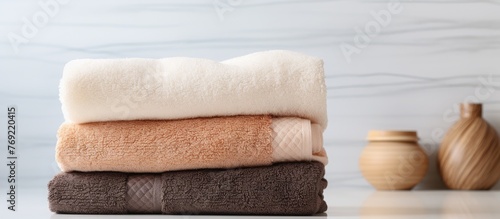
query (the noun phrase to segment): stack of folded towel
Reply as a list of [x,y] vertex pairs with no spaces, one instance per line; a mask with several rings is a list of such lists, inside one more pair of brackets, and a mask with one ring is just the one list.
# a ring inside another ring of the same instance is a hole
[[203,59],[187,58],[95,60],[88,59],[71,61],[65,67],[60,86],[60,98],[66,122],[59,127],[56,159],[62,171],[49,184],[49,204],[52,211],[59,213],[106,214],[146,213],[181,214],[247,214],[270,215],[309,215],[325,212],[327,207],[322,194],[327,184],[324,178],[324,167],[327,163],[327,156],[323,147],[322,134],[327,124],[326,107],[326,93],[322,60],[290,51],[266,51],[218,62]]

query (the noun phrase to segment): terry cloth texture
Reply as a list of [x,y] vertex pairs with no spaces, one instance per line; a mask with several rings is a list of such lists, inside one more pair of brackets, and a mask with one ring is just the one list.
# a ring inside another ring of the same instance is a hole
[[66,64],[60,84],[60,98],[64,115],[67,122],[80,123],[122,120],[158,120],[237,115],[256,115],[295,116],[307,119],[320,125],[323,131],[327,125],[326,88],[324,78],[323,62],[321,59],[290,51],[275,50],[255,53],[219,62],[205,59],[180,57],[159,59],[130,58],[126,59],[87,59],[73,60]]
[[236,116],[231,117],[198,118],[181,120],[129,121],[103,122],[79,124],[65,123],[59,128],[56,150],[56,159],[61,169],[66,172],[73,171],[106,171],[129,172],[162,172],[166,171],[208,168],[230,168],[248,166],[261,166],[279,162],[296,161],[319,161],[326,165],[328,160],[322,144],[321,129],[308,120],[297,118],[272,118],[268,116]]
[[159,174],[135,174],[100,172],[89,173],[75,172],[58,174],[49,184],[49,204],[51,211],[59,213],[94,214],[125,214],[129,213],[174,214],[234,214],[257,215],[310,215],[327,211],[327,206],[323,198],[323,191],[327,185],[324,175],[324,165],[318,162],[292,162],[275,164],[271,166],[233,169],[211,169],[167,172]]

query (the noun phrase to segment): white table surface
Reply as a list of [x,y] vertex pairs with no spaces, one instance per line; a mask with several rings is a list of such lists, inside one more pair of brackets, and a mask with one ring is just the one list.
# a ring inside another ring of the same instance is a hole
[[[328,211],[324,214],[315,216],[312,218],[475,218],[500,218],[500,191],[451,191],[447,190],[409,191],[376,191],[371,189],[341,188],[328,188],[325,192],[325,197],[329,207]],[[23,188],[20,192],[18,202],[18,210],[15,214],[8,212],[5,207],[0,210],[0,218],[40,218],[63,219],[88,218],[209,218],[233,218],[234,216],[173,215],[59,215],[48,211],[47,192],[45,188]],[[282,217],[261,216],[257,218],[284,218]],[[240,216],[240,218],[256,218],[251,216]]]

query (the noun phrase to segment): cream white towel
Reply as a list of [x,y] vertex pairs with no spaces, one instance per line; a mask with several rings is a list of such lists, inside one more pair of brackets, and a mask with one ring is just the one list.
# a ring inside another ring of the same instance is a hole
[[240,115],[265,115],[302,117],[320,125],[323,131],[327,126],[326,103],[326,89],[324,79],[323,60],[295,52],[278,50],[254,53],[220,62],[204,59],[179,57],[159,59],[130,58],[126,59],[84,59],[71,61],[66,64],[60,86],[60,97],[62,108],[66,121],[76,123],[119,120],[176,119],[203,117]]

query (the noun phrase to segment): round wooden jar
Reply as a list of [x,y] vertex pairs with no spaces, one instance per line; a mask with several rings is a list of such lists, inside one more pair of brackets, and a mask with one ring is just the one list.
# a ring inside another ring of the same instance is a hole
[[368,139],[369,143],[363,151],[361,155],[359,163],[362,174],[369,183],[379,190],[407,190],[411,189],[421,181],[427,172],[429,159],[426,154],[417,143],[418,139],[416,132],[412,131],[387,131],[371,130],[368,135]]

